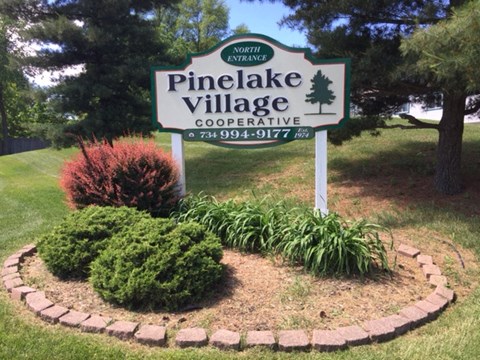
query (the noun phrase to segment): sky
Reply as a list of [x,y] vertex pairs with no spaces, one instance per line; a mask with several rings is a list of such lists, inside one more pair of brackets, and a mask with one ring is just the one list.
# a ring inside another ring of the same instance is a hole
[[301,33],[297,31],[293,31],[286,26],[280,27],[278,24],[282,17],[291,13],[291,10],[280,2],[272,3],[267,0],[261,2],[258,0],[252,2],[248,2],[239,0],[224,0],[225,4],[230,8],[230,19],[229,24],[232,29],[243,23],[247,25],[251,33],[257,33],[269,36],[285,45],[289,46],[306,47],[306,37]]

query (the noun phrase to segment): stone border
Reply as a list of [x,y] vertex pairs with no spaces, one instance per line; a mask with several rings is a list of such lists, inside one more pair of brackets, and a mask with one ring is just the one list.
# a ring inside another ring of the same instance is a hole
[[[447,287],[447,279],[441,272],[440,268],[434,264],[432,257],[421,253],[418,249],[402,244],[397,251],[399,255],[415,258],[426,279],[436,289],[423,300],[400,310],[397,314],[364,322],[360,325],[342,327],[335,330],[314,330],[311,340],[305,330],[281,330],[276,335],[271,331],[249,331],[244,334],[244,342],[240,341],[242,334],[224,329],[218,330],[209,337],[205,328],[188,328],[179,330],[174,341],[179,348],[192,347],[200,347],[208,345],[225,350],[239,350],[256,346],[285,351],[306,351],[312,349],[323,352],[342,350],[352,346],[389,341],[411,330],[437,318],[455,298],[455,292]],[[24,302],[29,309],[45,321],[79,329],[84,332],[105,333],[123,340],[133,340],[139,343],[154,346],[166,346],[167,327],[126,321],[117,321],[111,318],[71,310],[53,303],[45,297],[45,293],[25,285],[19,271],[25,258],[33,255],[36,251],[36,245],[27,245],[6,259],[1,272],[3,284],[13,300]]]

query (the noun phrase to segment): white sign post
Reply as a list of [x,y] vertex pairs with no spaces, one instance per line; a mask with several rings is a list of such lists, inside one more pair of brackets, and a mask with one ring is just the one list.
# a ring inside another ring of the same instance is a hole
[[327,155],[326,130],[341,126],[349,118],[349,81],[350,63],[348,59],[318,59],[312,56],[310,50],[288,47],[266,36],[254,34],[244,34],[229,38],[204,53],[189,55],[183,65],[172,67],[153,67],[151,72],[152,82],[152,97],[154,108],[154,121],[160,131],[176,133],[172,137],[172,152],[181,169],[183,188],[185,192],[185,181],[183,141],[205,141],[217,145],[246,148],[255,148],[279,145],[290,141],[315,138],[316,167],[315,174],[315,208],[327,214]]

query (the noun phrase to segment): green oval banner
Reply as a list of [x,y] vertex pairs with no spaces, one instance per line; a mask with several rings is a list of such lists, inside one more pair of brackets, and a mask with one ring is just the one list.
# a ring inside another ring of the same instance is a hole
[[247,41],[243,42],[238,42],[227,47],[222,50],[221,55],[222,60],[230,65],[239,66],[253,66],[265,63],[272,59],[274,55],[274,51],[272,47],[264,43],[252,41]]

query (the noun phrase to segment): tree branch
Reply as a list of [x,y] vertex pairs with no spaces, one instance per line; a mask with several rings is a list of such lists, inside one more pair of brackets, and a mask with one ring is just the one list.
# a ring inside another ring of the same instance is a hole
[[415,126],[402,125],[398,124],[396,125],[385,125],[380,127],[380,128],[385,129],[394,129],[411,130],[416,130],[419,128]]
[[434,129],[439,129],[439,125],[437,124],[433,124],[424,122],[419,120],[415,117],[411,115],[407,114],[399,114],[400,118],[406,120],[411,124],[412,124],[414,128]]
[[465,109],[464,115],[470,115],[474,114],[480,110],[480,100],[473,105],[472,106]]

